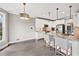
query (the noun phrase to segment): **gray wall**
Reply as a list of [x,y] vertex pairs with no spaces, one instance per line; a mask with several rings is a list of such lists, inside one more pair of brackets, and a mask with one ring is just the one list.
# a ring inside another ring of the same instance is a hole
[[[35,19],[27,20],[28,21],[19,19],[19,16],[14,14],[6,13],[8,12],[2,9],[0,9],[0,13],[1,12],[5,14],[5,19],[3,23],[4,23],[2,27],[4,28],[3,31],[3,35],[2,39],[4,40],[0,41],[0,49],[1,49],[7,45],[9,44],[7,43],[11,43],[15,42],[28,40],[33,39],[35,39]],[[32,30],[31,28],[32,26]]]
[[[9,39],[10,43],[18,41],[28,40],[33,39],[35,39],[35,30],[34,32],[35,24],[35,20],[34,19],[28,20],[21,20],[18,15],[13,14],[9,14]],[[30,28],[33,27],[33,29]]]

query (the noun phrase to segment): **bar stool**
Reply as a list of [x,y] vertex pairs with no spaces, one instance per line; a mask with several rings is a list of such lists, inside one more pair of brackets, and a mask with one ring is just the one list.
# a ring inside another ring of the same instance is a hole
[[55,54],[55,40],[53,36],[54,35],[45,34],[44,38],[46,47],[48,47],[52,53],[53,50]]
[[[55,39],[53,35],[49,35],[49,43],[50,47],[56,48],[55,47]],[[51,44],[52,44],[52,45],[51,46]]]
[[[65,55],[67,56],[72,54],[72,45],[69,41],[68,39],[61,38],[56,36],[55,39],[55,54],[57,52],[61,54],[62,55],[64,55],[61,50],[62,49],[66,51]],[[69,52],[69,48],[70,50],[70,54],[68,54]]]

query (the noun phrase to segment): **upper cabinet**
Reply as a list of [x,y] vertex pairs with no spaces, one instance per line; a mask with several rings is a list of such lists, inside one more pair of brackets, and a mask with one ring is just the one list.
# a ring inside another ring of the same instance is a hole
[[54,28],[54,22],[46,20],[47,19],[38,19],[38,17],[35,21],[36,31],[42,31],[44,27],[47,27],[47,31],[48,29],[50,31],[53,26]]
[[77,40],[79,40],[79,13],[76,13],[73,18],[74,22],[74,35]]
[[74,26],[77,27],[79,27],[79,13],[76,13],[73,17],[74,22]]

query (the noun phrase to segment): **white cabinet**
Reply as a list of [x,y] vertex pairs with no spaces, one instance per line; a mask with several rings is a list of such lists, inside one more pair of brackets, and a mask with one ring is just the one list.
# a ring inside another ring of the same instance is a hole
[[36,39],[39,39],[44,38],[44,33],[42,32],[36,32]]
[[79,41],[74,40],[72,43],[72,56],[79,56]]
[[73,17],[74,22],[74,26],[79,27],[79,13],[76,13]]

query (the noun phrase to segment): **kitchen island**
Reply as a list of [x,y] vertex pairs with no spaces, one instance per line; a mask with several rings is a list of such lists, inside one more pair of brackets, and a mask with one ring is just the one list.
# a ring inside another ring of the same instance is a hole
[[[71,48],[71,50],[70,53],[67,53],[68,54],[72,53],[70,54],[73,56],[79,56],[79,45],[78,47],[79,43],[79,39],[78,41],[74,36],[70,35],[58,35],[60,34],[54,35],[48,33],[46,34],[45,35],[45,39],[48,45],[49,45],[49,41],[54,41],[56,42],[54,42],[50,45],[55,45],[55,49],[57,45],[58,46],[59,46],[65,50],[69,50],[67,49]],[[66,53],[66,51],[64,52]],[[51,39],[52,39],[53,40],[51,40]]]

